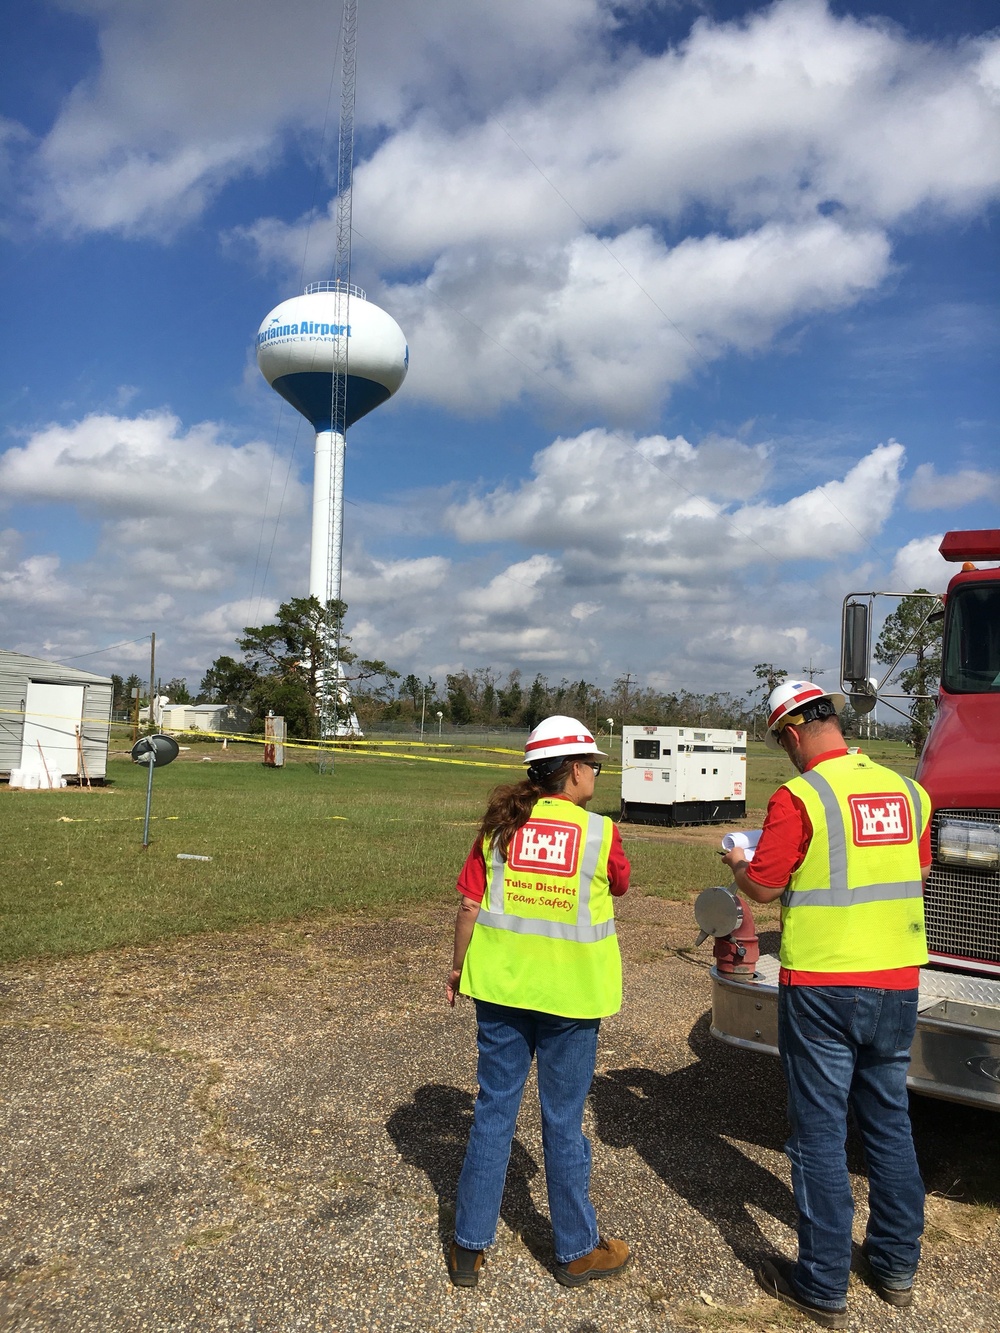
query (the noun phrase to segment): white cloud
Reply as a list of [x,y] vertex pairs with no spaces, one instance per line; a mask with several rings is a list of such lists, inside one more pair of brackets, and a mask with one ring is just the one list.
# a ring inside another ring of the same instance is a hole
[[[262,585],[294,587],[306,577],[308,535],[301,520],[307,492],[296,479],[289,479],[282,503],[282,521],[275,533],[281,487],[273,483],[271,449],[257,442],[236,446],[215,423],[202,423],[186,430],[168,413],[129,418],[98,414],[68,425],[48,425],[0,456],[0,493],[5,503],[53,504],[98,521],[96,539],[83,534],[60,555],[47,551],[19,555],[24,542],[9,530],[0,542],[0,626],[4,641],[62,658],[133,638],[147,628],[157,630],[164,662],[201,657],[206,664],[221,651],[233,652],[233,637],[276,605],[263,597]],[[113,669],[98,655],[91,663],[95,670]],[[123,649],[111,655],[111,664],[127,655]],[[249,598],[251,580],[259,596]]]
[[380,606],[386,604],[405,604],[405,600],[433,592],[440,588],[449,574],[449,560],[439,556],[383,561],[367,557],[362,549],[354,549],[349,563],[345,563],[343,578],[344,593],[350,604],[365,607]]
[[[424,491],[383,501],[372,534],[356,534],[344,567],[354,651],[421,674],[483,667],[607,681],[629,669],[641,681],[649,672],[681,689],[736,688],[755,660],[782,660],[791,669],[834,660],[827,642],[838,590],[816,597],[819,583],[833,582],[840,554],[860,551],[892,504],[903,448],[881,445],[824,486],[781,496],[766,447],[717,436],[695,445],[681,437],[625,437],[604,431],[558,439],[536,456],[530,477],[440,509],[438,530],[460,537],[470,554],[388,558],[373,552],[395,532],[407,529],[413,507],[426,533],[433,504]],[[189,673],[193,684],[219,653],[237,654],[235,640],[246,625],[263,623],[304,582],[306,563],[301,523],[283,524],[268,578],[268,595],[250,596],[248,567],[259,537],[259,519],[194,517],[186,526],[172,513],[122,516],[114,499],[93,552],[72,559],[24,549],[24,540],[11,528],[0,535],[0,642],[61,659],[157,630],[157,654],[167,675]],[[72,497],[67,477],[98,472],[101,455],[79,447],[92,437],[48,428],[27,445],[27,457],[57,470],[54,498]],[[159,483],[182,504],[183,488],[161,473],[160,450],[126,454],[137,495]],[[142,659],[144,646],[86,659],[95,670],[111,670]],[[200,466],[230,449],[209,432]],[[172,426],[156,438],[185,442],[194,435]],[[753,530],[774,558],[741,535]],[[26,488],[24,455],[13,473]],[[789,569],[801,583],[781,583]],[[66,459],[52,444],[65,443]]]
[[[258,441],[237,447],[226,440],[224,430],[214,423],[202,423],[184,431],[175,416],[162,412],[129,419],[99,413],[67,426],[53,424],[34,433],[25,445],[12,447],[0,456],[0,491],[6,500],[67,502],[93,513],[209,518],[261,512],[272,464],[271,448]],[[291,481],[286,502],[294,511],[302,507],[303,489]]]
[[906,452],[898,442],[891,441],[877,447],[850,469],[842,481],[830,481],[780,505],[754,505],[736,513],[735,521],[742,533],[766,546],[770,552],[780,551],[782,559],[828,559],[862,550],[881,529],[893,509],[900,487],[899,475]]
[[[425,0],[415,18],[396,0],[370,0],[362,10],[359,46],[359,122],[382,131],[382,142],[357,174],[358,226],[400,263],[456,246],[566,239],[580,228],[578,218],[541,175],[541,170],[594,228],[680,213],[695,201],[737,219],[810,216],[832,201],[858,217],[888,223],[925,205],[961,213],[995,196],[1000,176],[997,80],[1000,44],[992,37],[950,48],[917,42],[883,23],[833,15],[821,0],[784,0],[731,23],[699,19],[683,45],[654,56],[614,46],[612,7],[596,0],[506,0],[502,6],[467,0]],[[100,33],[101,67],[75,88],[40,150],[39,202],[49,218],[75,228],[167,232],[198,213],[228,179],[271,162],[290,133],[320,131],[333,64],[338,14],[319,0],[289,0],[278,8],[264,0],[169,0],[141,7],[128,0],[76,0],[75,9],[94,18]]]
[[908,489],[907,498],[910,507],[915,510],[954,509],[986,497],[995,499],[1000,498],[1000,475],[976,469],[964,469],[952,474],[938,474],[934,463],[924,463],[917,467]]
[[728,506],[715,497],[742,494],[749,499],[764,480],[766,451],[731,440],[713,440],[699,449],[682,438],[649,437],[634,443],[629,437],[594,430],[573,439],[560,439],[534,457],[533,476],[514,489],[503,487],[449,507],[444,522],[465,542],[513,540],[549,548],[565,548],[564,563],[571,574],[588,578],[665,579],[680,575],[701,582],[721,571],[767,560],[812,559],[824,561],[861,549],[878,532],[895,505],[904,450],[897,442],[877,446],[844,476],[779,503],[757,502]]
[[648,227],[630,231],[607,243],[589,235],[542,250],[529,244],[516,250],[445,255],[421,283],[388,286],[380,296],[405,330],[413,351],[406,392],[458,410],[488,410],[530,394],[578,415],[595,410],[617,422],[633,422],[650,414],[673,385],[727,350],[748,352],[768,346],[775,333],[791,318],[842,308],[878,286],[889,269],[889,246],[881,232],[847,230],[832,219],[820,219],[804,225],[769,224],[734,239],[714,235],[666,247]]
[[544,591],[544,587],[559,571],[559,564],[549,555],[533,555],[529,559],[512,564],[498,574],[484,587],[467,588],[459,596],[459,605],[472,613],[476,622],[515,611],[520,611],[537,604]]
[[921,588],[933,593],[943,592],[959,567],[944,560],[938,550],[944,533],[937,534],[914,539],[905,544],[895,555],[890,578],[892,590],[905,592]]
[[[99,30],[101,65],[75,88],[41,147],[36,204],[50,221],[66,227],[166,235],[198,214],[225,183],[245,171],[262,169],[280,151],[285,136],[305,130],[314,137],[320,132],[336,63],[340,11],[322,0],[287,0],[278,7],[265,0],[160,0],[156,5],[137,5],[131,0],[66,0],[66,6],[93,19]],[[375,128],[391,125],[410,112],[415,102],[434,105],[442,116],[468,113],[577,60],[610,21],[599,0],[506,0],[503,5],[468,4],[468,0],[425,0],[413,15],[396,0],[369,0],[360,8],[358,122]]]

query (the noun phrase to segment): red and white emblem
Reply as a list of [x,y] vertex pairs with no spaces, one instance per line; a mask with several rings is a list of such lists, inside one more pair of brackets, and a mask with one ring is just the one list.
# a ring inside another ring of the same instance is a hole
[[508,855],[508,865],[514,870],[562,876],[571,876],[576,873],[581,830],[578,825],[546,820],[530,820],[518,830],[511,843]]
[[893,792],[848,796],[852,816],[854,844],[860,846],[907,844],[912,841],[913,835],[909,802],[901,793]]

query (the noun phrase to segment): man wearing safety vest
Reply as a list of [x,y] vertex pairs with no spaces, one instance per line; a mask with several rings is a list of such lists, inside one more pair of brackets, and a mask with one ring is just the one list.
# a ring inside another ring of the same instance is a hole
[[738,892],[759,903],[781,898],[782,935],[778,1019],[779,1048],[787,1082],[791,1135],[786,1146],[799,1215],[797,1263],[776,1256],[763,1259],[757,1280],[768,1294],[804,1312],[826,1328],[845,1328],[854,1205],[845,1153],[848,1108],[852,1108],[862,1134],[869,1175],[869,1215],[863,1251],[874,1291],[891,1306],[910,1306],[923,1226],[924,1190],[911,1137],[906,1080],[916,1017],[920,965],[927,962],[922,885],[930,866],[930,798],[918,784],[846,748],[838,718],[846,699],[807,680],[779,684],[769,697],[767,745],[784,751],[799,773],[772,796],[760,840],[749,865],[742,847],[723,853]]
[[546,1180],[555,1251],[555,1276],[563,1285],[576,1286],[620,1272],[630,1260],[628,1244],[600,1236],[589,1192],[591,1149],[582,1127],[584,1104],[593,1079],[600,1020],[621,1008],[622,976],[612,899],[628,889],[630,868],[613,821],[587,810],[604,756],[586,726],[571,717],[553,716],[537,725],[525,746],[526,780],[494,789],[458,883],[460,901],[446,995],[452,1005],[458,992],[476,1001],[479,1088],[469,1142],[457,1189],[455,1238],[448,1251],[448,1273],[455,1286],[476,1286],[486,1250],[494,1242],[517,1115],[532,1060],[536,1058]]

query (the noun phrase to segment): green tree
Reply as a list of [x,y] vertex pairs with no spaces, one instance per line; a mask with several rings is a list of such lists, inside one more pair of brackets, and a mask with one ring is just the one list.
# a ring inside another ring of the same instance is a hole
[[498,712],[501,719],[508,723],[513,722],[518,716],[521,710],[523,693],[520,681],[520,671],[514,669],[508,675],[506,686],[497,691],[497,698]]
[[414,674],[410,673],[402,680],[400,687],[400,696],[404,695],[412,701],[414,712],[419,711],[423,689],[422,683]]
[[523,724],[531,731],[548,713],[548,689],[546,679],[540,674],[536,674],[523,708],[522,717]]
[[747,698],[751,713],[754,738],[756,739],[758,713],[767,711],[766,706],[770,695],[777,686],[787,679],[789,673],[769,662],[756,664],[752,672],[760,683],[748,692]]
[[345,692],[335,692],[335,712],[342,714],[353,706],[348,696],[356,694],[374,711],[392,700],[397,673],[382,660],[360,659],[352,651],[342,625],[348,606],[341,600],[331,600],[325,608],[316,597],[299,597],[279,605],[274,622],[258,627],[246,627],[236,643],[243,654],[242,663],[229,656],[219,657],[203,678],[200,697],[212,702],[239,703],[249,708],[260,725],[269,711],[285,716],[291,736],[307,737],[319,735],[321,702],[319,695],[324,662],[338,663]]
[[936,707],[936,694],[940,679],[942,663],[942,618],[928,619],[932,612],[940,609],[940,604],[928,599],[927,589],[917,588],[913,595],[903,597],[898,607],[885,621],[875,647],[874,654],[877,661],[888,666],[899,661],[901,668],[894,676],[904,693],[912,697],[909,712],[911,720],[911,737],[915,752],[919,754],[925,742]]
[[168,681],[162,688],[162,693],[166,695],[172,703],[184,704],[192,702],[192,697],[188,688],[186,678],[174,678]]
[[203,703],[222,703],[246,706],[254,689],[260,679],[258,672],[252,667],[227,655],[218,657],[202,678],[197,700]]
[[[275,622],[259,627],[245,627],[243,636],[236,640],[246,662],[260,676],[277,676],[284,680],[301,680],[318,716],[319,681],[324,659],[324,644],[339,642],[339,660],[342,665],[352,663],[355,659],[349,648],[349,639],[343,632],[343,622],[347,607],[343,601],[331,600],[325,609],[316,596],[293,598],[279,606]],[[337,655],[331,649],[331,661]]]
[[454,725],[469,725],[473,720],[473,710],[467,685],[467,678],[463,675],[447,675],[446,680],[449,718]]

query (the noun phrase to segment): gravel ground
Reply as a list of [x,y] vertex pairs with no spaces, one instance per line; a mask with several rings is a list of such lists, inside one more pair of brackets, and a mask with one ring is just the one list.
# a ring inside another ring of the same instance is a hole
[[[626,1008],[603,1026],[587,1128],[594,1144],[593,1193],[604,1232],[630,1240],[636,1259],[623,1277],[568,1291],[553,1279],[536,1097],[529,1087],[513,1153],[498,1243],[476,1291],[453,1290],[441,1259],[475,1091],[473,1007],[446,1008],[442,988],[450,947],[450,906],[376,923],[343,922],[206,937],[176,944],[12,967],[0,971],[0,1118],[5,1144],[0,1222],[0,1329],[84,1333],[157,1333],[161,1330],[454,1330],[466,1333],[499,1329],[589,1333],[626,1329],[782,1330],[815,1327],[758,1293],[746,1265],[762,1250],[794,1250],[794,1213],[784,1155],[783,1085],[776,1061],[723,1047],[708,1035],[709,949],[691,953],[691,909],[633,892],[619,911],[626,968]],[[851,1329],[983,1333],[1000,1329],[998,1119],[988,1114],[918,1099],[913,1113],[921,1160],[934,1195],[916,1302],[911,1311],[894,1311],[852,1278]],[[861,1218],[866,1188],[857,1147],[851,1148]]]

